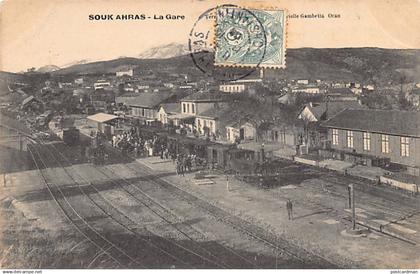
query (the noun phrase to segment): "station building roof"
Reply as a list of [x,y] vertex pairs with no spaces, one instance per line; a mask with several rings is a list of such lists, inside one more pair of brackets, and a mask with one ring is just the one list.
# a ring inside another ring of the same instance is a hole
[[91,120],[96,122],[103,123],[108,122],[117,118],[118,118],[118,116],[104,113],[96,113],[98,114],[91,115],[86,118],[89,120]]

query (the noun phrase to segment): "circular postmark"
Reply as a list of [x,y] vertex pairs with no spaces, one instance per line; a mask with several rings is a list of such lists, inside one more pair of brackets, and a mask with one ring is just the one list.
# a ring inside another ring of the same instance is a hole
[[[260,19],[251,11],[231,4],[227,4],[217,7],[211,8],[200,15],[190,31],[188,44],[191,58],[198,69],[208,76],[221,81],[229,81],[238,80],[246,77],[258,70],[260,64],[264,59],[266,52],[267,38],[265,33],[264,26]],[[238,66],[231,66],[223,61],[228,59],[237,62]],[[252,58],[253,61],[251,66],[239,66],[247,62],[247,58]]]

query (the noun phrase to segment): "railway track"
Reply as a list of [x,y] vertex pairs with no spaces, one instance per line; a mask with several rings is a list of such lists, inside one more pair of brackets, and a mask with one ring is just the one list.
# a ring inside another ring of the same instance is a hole
[[[148,174],[148,180],[152,181],[176,196],[192,205],[201,209],[211,215],[217,220],[226,224],[234,228],[240,232],[266,245],[275,250],[279,250],[281,253],[286,254],[305,264],[315,265],[322,268],[338,268],[339,266],[333,263],[317,254],[315,254],[294,245],[284,239],[253,224],[229,213],[220,208],[213,205],[202,199],[195,196],[160,178],[159,178],[143,167],[141,168],[142,174]],[[139,173],[131,167],[127,166],[131,170],[136,173]]]
[[67,219],[86,239],[99,249],[102,253],[107,255],[121,267],[127,267],[132,265],[135,260],[128,254],[110,241],[100,232],[91,225],[84,217],[79,214],[68,200],[66,196],[58,185],[51,183],[44,171],[47,167],[43,161],[39,152],[28,147],[28,149],[35,164],[40,173],[47,188],[52,197]]
[[[181,249],[186,253],[197,257],[207,263],[207,266],[222,268],[232,268],[230,265],[217,255],[201,247],[197,243],[193,250],[191,247],[187,247],[169,239],[163,238],[162,239],[165,243],[165,245],[158,247],[152,243],[153,248],[157,248],[168,256],[170,256],[182,262],[184,266],[192,267],[193,265],[185,260],[181,260],[178,255],[177,257],[165,250],[169,247]],[[127,215],[112,206],[111,203],[101,196],[100,199],[104,201],[99,206],[97,200],[93,201],[113,218],[117,215],[121,215],[125,219],[131,223],[125,225],[121,220],[117,222],[125,228],[140,237],[143,237],[131,228],[136,226],[136,223],[130,219]],[[124,187],[119,181],[113,179],[110,183],[122,189],[137,201],[146,207],[166,222],[173,225],[179,233],[180,233],[193,243],[196,241],[190,237],[187,232],[185,232],[172,223],[160,213],[159,213],[151,208],[150,204],[148,205],[147,201],[141,199],[131,192],[127,191],[127,186]],[[100,192],[95,185],[95,183],[86,181],[84,187],[90,188],[87,195],[91,198],[92,192],[99,196]],[[69,162],[59,150],[55,149],[55,152],[69,163]],[[159,237],[148,229],[147,233],[152,235],[154,238]],[[105,209],[104,203],[108,204]],[[108,175],[102,172],[102,173],[108,177]]]
[[[129,182],[127,178],[121,177],[120,176],[121,180],[112,181],[120,186],[119,187],[135,199],[140,203],[147,208],[153,213],[188,239],[194,241],[190,235],[195,234],[200,234],[204,239],[208,238],[204,234],[193,227],[182,222],[171,210],[160,203],[149,195],[138,186]],[[241,266],[245,268],[258,268],[258,265],[249,259],[240,254],[233,249],[227,246],[222,245],[216,241],[217,246],[231,254],[241,262]],[[210,255],[219,259],[223,260],[219,254],[215,254],[207,250],[203,250]],[[97,170],[106,176],[110,176],[108,174],[100,169]],[[114,174],[115,174],[112,170],[106,167],[102,167],[105,169]],[[142,199],[138,198],[142,196]]]

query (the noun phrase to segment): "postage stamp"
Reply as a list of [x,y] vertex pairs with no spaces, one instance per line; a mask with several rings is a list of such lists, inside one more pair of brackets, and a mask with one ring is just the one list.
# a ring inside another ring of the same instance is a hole
[[[195,22],[189,34],[188,41],[188,46],[191,58],[195,66],[208,77],[220,81],[230,81],[239,80],[248,77],[259,75],[261,69],[258,65],[250,66],[215,66],[215,37],[216,15],[218,11],[221,12],[221,9],[229,9],[235,7],[239,9],[239,6],[232,4],[224,4],[209,9],[202,13]],[[250,16],[254,16],[249,12],[244,9],[244,14]],[[262,53],[259,57],[258,63],[261,63],[263,55]],[[251,43],[249,39],[244,44]],[[261,49],[265,51],[265,46]],[[243,47],[247,47],[250,45],[246,45]]]
[[254,67],[269,68],[285,68],[285,60],[286,42],[285,11],[278,9],[248,9],[236,7],[224,7],[218,9],[216,13],[215,36],[215,66],[222,66]]

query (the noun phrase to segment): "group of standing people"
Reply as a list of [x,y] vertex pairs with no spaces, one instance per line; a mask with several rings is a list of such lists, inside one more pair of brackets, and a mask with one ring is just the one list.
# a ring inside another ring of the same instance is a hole
[[185,155],[179,154],[178,154],[176,158],[177,159],[172,159],[175,161],[176,169],[176,173],[179,175],[185,176],[186,171],[187,172],[191,172],[192,170],[193,162],[197,165],[196,156],[192,154]]
[[147,138],[145,137],[141,137],[134,127],[131,130],[125,131],[121,134],[115,135],[112,138],[112,143],[113,147],[121,149],[123,154],[134,153],[134,157],[145,156],[154,156],[160,154],[162,158],[165,148],[158,140],[157,136]]

